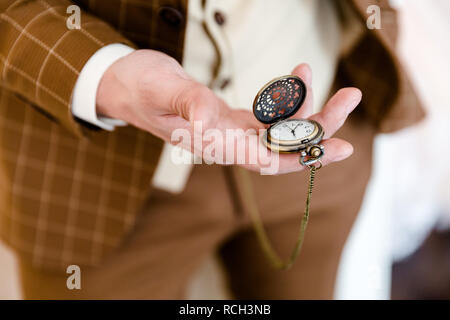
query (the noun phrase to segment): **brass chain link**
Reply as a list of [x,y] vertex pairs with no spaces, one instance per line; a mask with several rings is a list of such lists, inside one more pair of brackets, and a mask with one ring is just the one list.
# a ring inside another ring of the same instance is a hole
[[255,232],[261,247],[264,253],[275,269],[289,269],[293,264],[300,253],[304,240],[305,233],[309,218],[310,212],[310,207],[312,191],[314,187],[315,173],[323,166],[319,160],[319,164],[317,167],[313,164],[308,166],[310,171],[308,188],[304,213],[300,225],[298,237],[293,250],[288,260],[287,261],[283,261],[276,252],[271,243],[265,230],[259,211],[254,193],[251,179],[247,170],[239,168],[238,172],[240,173],[243,190],[244,199],[247,199],[248,208]]

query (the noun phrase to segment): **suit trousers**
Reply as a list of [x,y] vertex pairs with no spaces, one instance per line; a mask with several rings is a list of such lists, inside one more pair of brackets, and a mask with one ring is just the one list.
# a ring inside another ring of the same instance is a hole
[[[191,277],[208,256],[218,252],[233,297],[241,299],[332,299],[335,280],[342,250],[361,205],[371,171],[373,139],[376,131],[364,122],[351,117],[337,135],[351,142],[356,150],[349,159],[325,167],[317,172],[312,201],[310,219],[301,254],[292,268],[286,271],[274,270],[264,256],[256,239],[241,191],[236,166],[196,165],[184,191],[177,195],[158,190],[152,190],[133,230],[129,233],[120,246],[97,266],[81,266],[81,290],[69,290],[66,285],[67,276],[66,270],[54,271],[34,268],[28,260],[19,259],[22,290],[25,299],[185,299],[186,289]],[[308,169],[301,172],[276,176],[264,176],[257,173],[250,173],[259,209],[268,234],[278,252],[284,257],[288,257],[294,245],[304,207],[308,181]]]

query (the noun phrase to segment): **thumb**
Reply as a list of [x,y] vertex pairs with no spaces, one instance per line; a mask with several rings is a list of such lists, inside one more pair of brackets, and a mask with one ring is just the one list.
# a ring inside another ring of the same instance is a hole
[[201,84],[197,83],[194,83],[184,87],[183,92],[177,100],[174,110],[176,114],[189,122],[192,128],[194,124],[200,122],[203,130],[217,127],[217,124],[221,115],[227,108],[222,100],[216,96],[212,90]]

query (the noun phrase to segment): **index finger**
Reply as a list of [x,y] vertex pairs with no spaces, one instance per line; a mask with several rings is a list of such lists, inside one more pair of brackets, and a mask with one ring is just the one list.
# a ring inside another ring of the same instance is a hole
[[338,91],[326,104],[321,112],[317,113],[309,118],[316,121],[321,124],[325,132],[324,139],[331,137],[343,124],[348,116],[356,107],[361,102],[362,94],[360,90],[356,88],[343,88]]

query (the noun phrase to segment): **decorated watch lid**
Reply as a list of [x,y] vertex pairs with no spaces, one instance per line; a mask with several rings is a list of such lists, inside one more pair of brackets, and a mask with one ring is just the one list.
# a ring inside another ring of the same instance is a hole
[[271,124],[280,120],[288,118],[296,113],[304,102],[306,95],[306,87],[303,81],[299,77],[290,75],[277,78],[266,84],[258,93],[255,98],[253,105],[253,112],[256,118],[261,122],[267,124]]

